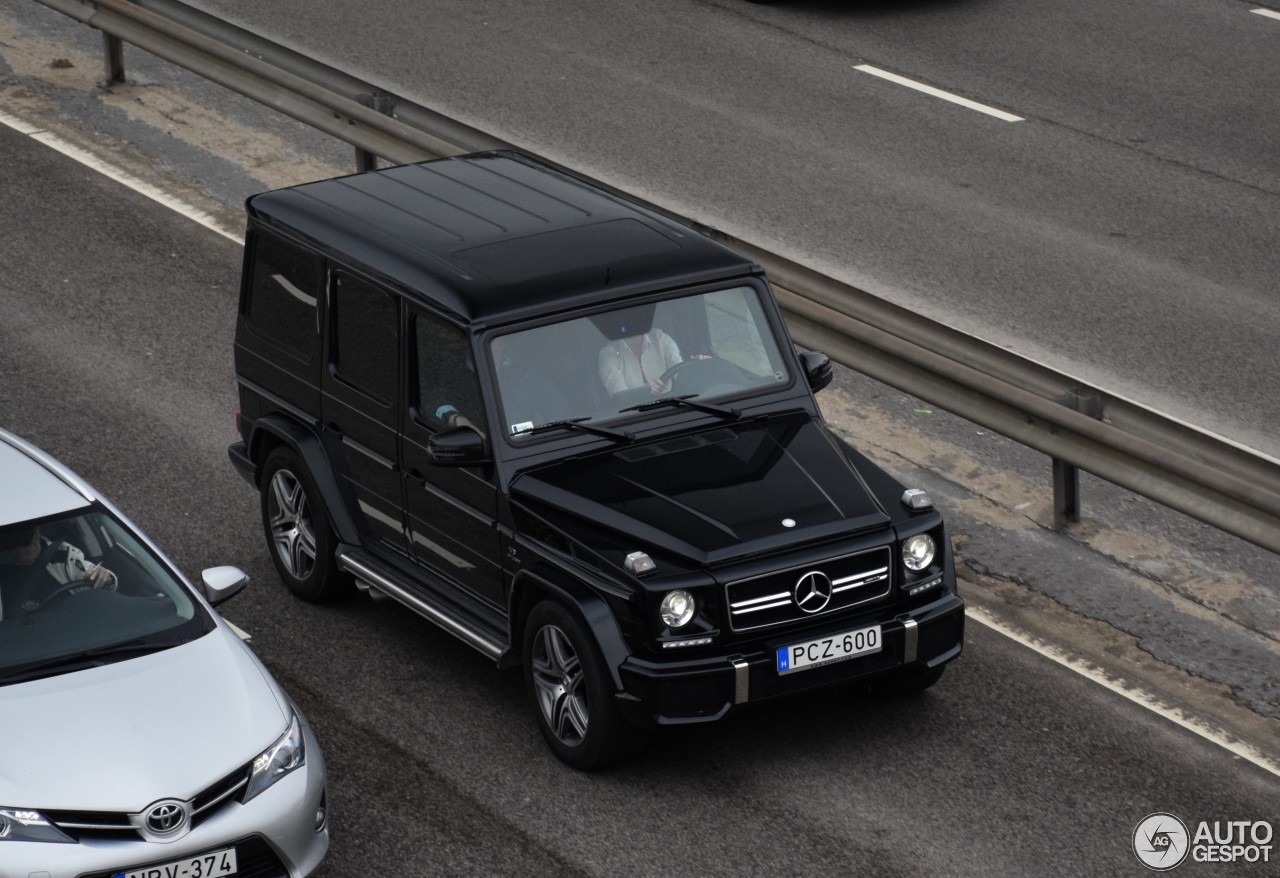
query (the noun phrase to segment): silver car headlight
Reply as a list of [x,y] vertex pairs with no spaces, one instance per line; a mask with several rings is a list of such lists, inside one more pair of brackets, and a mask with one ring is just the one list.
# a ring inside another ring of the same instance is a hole
[[912,571],[920,571],[925,569],[933,562],[936,552],[936,547],[933,539],[927,534],[917,534],[907,539],[902,546],[902,559],[905,566]]
[[0,845],[7,841],[65,843],[75,843],[66,835],[37,811],[22,809],[0,807]]
[[678,589],[667,593],[663,598],[660,607],[660,616],[663,623],[669,628],[674,630],[684,626],[693,618],[696,606],[694,599],[690,593],[682,589]]
[[275,743],[256,758],[252,765],[249,781],[242,801],[246,803],[267,789],[286,775],[305,763],[304,744],[299,720],[295,714],[292,718],[288,729]]

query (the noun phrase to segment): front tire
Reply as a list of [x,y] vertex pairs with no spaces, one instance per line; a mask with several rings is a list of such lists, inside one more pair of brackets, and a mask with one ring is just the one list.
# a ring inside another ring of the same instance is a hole
[[281,579],[292,593],[312,603],[332,601],[351,593],[351,579],[338,569],[334,556],[335,538],[317,489],[309,473],[294,453],[286,448],[277,448],[267,459],[261,483],[261,508],[263,527],[271,557]]
[[558,603],[545,600],[531,610],[525,625],[523,652],[526,687],[544,738],[559,759],[572,767],[582,770],[597,769],[636,756],[643,747],[648,735],[626,722],[617,708],[610,676],[589,632],[577,616]]

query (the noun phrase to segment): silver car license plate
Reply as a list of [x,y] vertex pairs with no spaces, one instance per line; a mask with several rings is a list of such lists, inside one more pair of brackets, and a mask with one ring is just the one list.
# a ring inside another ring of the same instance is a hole
[[132,871],[118,873],[111,878],[221,878],[235,874],[237,870],[236,852],[233,847],[210,852],[197,856]]

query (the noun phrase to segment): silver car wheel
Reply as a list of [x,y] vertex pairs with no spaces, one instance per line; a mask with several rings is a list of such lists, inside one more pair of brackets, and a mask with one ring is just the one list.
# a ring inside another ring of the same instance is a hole
[[311,574],[315,566],[316,554],[316,542],[305,491],[299,480],[287,469],[277,471],[271,481],[268,505],[268,518],[272,541],[276,552],[283,565],[294,578],[305,581]]
[[544,625],[537,633],[532,652],[532,675],[537,701],[548,726],[559,741],[568,746],[577,746],[582,742],[587,732],[589,718],[585,677],[580,660],[566,634],[558,626]]

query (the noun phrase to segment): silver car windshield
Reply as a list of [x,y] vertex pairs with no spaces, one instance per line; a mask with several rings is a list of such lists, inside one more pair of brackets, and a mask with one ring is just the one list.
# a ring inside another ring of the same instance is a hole
[[0,529],[0,684],[23,678],[24,671],[40,677],[169,647],[196,637],[210,629],[213,620],[136,535],[104,510],[90,510],[58,518]]
[[605,311],[498,336],[489,343],[506,434],[516,444],[546,433],[549,425],[573,426],[640,416],[655,401],[680,399],[708,404],[763,392],[790,382],[790,375],[755,288],[742,286]]

